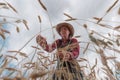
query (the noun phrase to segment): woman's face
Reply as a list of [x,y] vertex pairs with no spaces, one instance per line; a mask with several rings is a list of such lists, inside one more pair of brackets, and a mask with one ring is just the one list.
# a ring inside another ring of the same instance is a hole
[[64,38],[68,38],[70,33],[69,29],[66,27],[61,27],[60,32],[61,37]]

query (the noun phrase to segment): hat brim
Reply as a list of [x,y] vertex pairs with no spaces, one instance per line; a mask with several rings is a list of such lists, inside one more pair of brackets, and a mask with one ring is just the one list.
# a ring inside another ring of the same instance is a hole
[[70,34],[71,38],[74,34],[74,29],[72,25],[68,23],[59,23],[58,25],[57,23],[56,30],[59,34],[60,36],[60,31],[61,27],[67,27],[70,32]]

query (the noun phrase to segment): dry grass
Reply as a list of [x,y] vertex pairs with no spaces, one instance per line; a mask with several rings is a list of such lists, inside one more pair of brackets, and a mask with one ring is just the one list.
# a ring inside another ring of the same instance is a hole
[[[119,25],[114,27],[109,24],[109,22],[105,24],[106,23],[101,23],[105,21],[104,18],[106,15],[112,11],[113,7],[115,7],[119,0],[116,0],[108,9],[104,15],[100,18],[96,17],[91,18],[94,19],[96,22],[91,21],[82,19],[75,18],[70,15],[66,13],[62,14],[68,18],[64,21],[70,21],[74,22],[78,24],[78,26],[82,26],[86,30],[89,37],[89,42],[87,42],[85,47],[83,49],[83,55],[87,55],[88,52],[93,51],[100,57],[95,59],[95,61],[93,65],[91,65],[90,61],[86,58],[81,58],[77,60],[75,60],[81,64],[82,63],[86,64],[84,65],[79,68],[83,70],[85,80],[98,80],[97,74],[98,76],[100,72],[100,69],[97,70],[99,64],[98,60],[100,60],[103,66],[101,68],[107,77],[104,77],[104,80],[116,80],[116,76],[113,74],[115,73],[111,68],[108,63],[109,61],[113,61],[115,65],[112,66],[118,71],[120,70],[120,62],[116,60],[120,56],[115,56],[115,53],[119,54],[120,53],[120,49],[116,48],[120,46],[120,35],[118,34],[117,33],[114,37],[114,39],[110,37],[114,34],[108,33],[108,36],[103,35],[103,34],[91,29],[90,28],[89,24],[85,24],[81,25],[78,21],[78,20],[82,20],[87,21],[94,24],[96,26],[109,29],[114,31],[120,33],[120,27]],[[46,53],[42,51],[41,47],[35,46],[36,45],[31,46],[33,50],[35,50],[33,55],[32,58],[27,55],[28,54],[21,51],[21,50],[25,48],[38,34],[36,34],[23,45],[23,47],[18,50],[9,50],[5,52],[9,53],[9,55],[6,55],[2,54],[0,57],[1,62],[0,65],[0,78],[4,80],[43,80],[47,79],[51,80],[51,75],[52,77],[53,73],[56,73],[58,77],[62,74],[64,73],[66,78],[67,77],[70,80],[72,79],[74,75],[68,72],[66,68],[62,68],[59,70],[55,70],[53,66],[56,62],[56,57],[58,54],[56,53],[51,57],[45,54]],[[24,24],[26,29],[29,30],[28,21],[24,19],[19,19],[17,18],[4,15],[0,15],[0,19],[2,20],[0,24],[0,35],[1,39],[6,40],[6,34],[10,34],[12,32],[8,30],[3,28],[3,25],[8,23],[13,25],[16,29],[17,33],[20,33],[20,28],[19,30],[18,24],[20,23]],[[9,3],[5,1],[1,2],[0,1],[0,6],[2,6],[2,9],[12,9],[13,12],[18,13],[18,12],[15,7],[14,7]],[[76,44],[72,44],[58,50],[63,51],[61,52],[66,53],[65,51],[69,49],[71,49],[71,50],[76,47],[79,42]],[[18,64],[19,68],[18,67],[14,67],[14,68],[8,66],[13,60],[19,61]],[[41,0],[38,0],[38,2],[44,10],[48,13],[48,11],[45,5],[43,4]],[[113,51],[114,51],[114,56],[106,56],[106,50]],[[4,72],[4,71],[12,72],[10,73],[6,76],[2,76]],[[43,23],[42,22],[41,16],[38,16],[39,23]],[[17,56],[19,53],[19,56],[23,57],[25,59],[20,60],[20,62],[19,59]],[[9,22],[8,19],[10,18],[15,20],[13,22]],[[79,38],[82,36],[78,35],[73,37],[77,38]],[[85,69],[89,70],[88,74],[85,73]],[[93,50],[89,49],[91,46],[92,45],[93,47],[94,45]],[[17,53],[13,56],[11,56],[10,54],[12,53]],[[120,14],[120,9],[119,7],[118,14],[119,16]],[[54,38],[55,38],[55,34],[53,33]],[[45,45],[46,44],[43,44],[43,48]],[[27,74],[27,77],[24,76]],[[1,51],[3,50],[1,47]],[[14,77],[10,77],[13,76],[14,74]],[[40,29],[41,31],[41,26]],[[52,28],[53,29],[56,27]]]
[[42,7],[43,9],[47,11],[47,9],[43,3],[40,1],[42,0],[38,0],[38,1]]

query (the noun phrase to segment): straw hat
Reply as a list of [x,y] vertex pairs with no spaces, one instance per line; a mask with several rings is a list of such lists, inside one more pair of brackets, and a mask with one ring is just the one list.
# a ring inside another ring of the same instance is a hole
[[71,38],[74,34],[74,29],[72,25],[68,23],[62,22],[64,23],[61,23],[57,24],[56,29],[56,30],[59,34],[60,36],[60,31],[61,27],[67,27],[70,32],[70,34]]

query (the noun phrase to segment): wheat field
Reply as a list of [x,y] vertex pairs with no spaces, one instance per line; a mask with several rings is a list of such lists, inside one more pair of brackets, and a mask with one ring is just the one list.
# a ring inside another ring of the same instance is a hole
[[[57,18],[51,18],[52,10],[50,12],[48,5],[45,0],[35,0],[35,3],[33,3],[35,7],[37,6],[38,11],[34,14],[35,16],[30,16],[26,14],[25,15],[27,16],[20,16],[22,15],[19,9],[15,5],[15,4],[9,2],[9,0],[1,0],[0,3],[0,13],[1,11],[0,18],[0,80],[52,80],[51,78],[54,72],[55,72],[56,60],[56,56],[55,52],[57,51],[52,52],[52,54],[48,53],[41,48],[37,43],[36,45],[36,40],[35,40],[37,35],[40,34],[44,35],[49,42],[51,42],[60,37],[56,33],[55,28]],[[76,61],[79,62],[80,68],[81,69],[83,74],[84,80],[120,80],[120,48],[120,19],[110,20],[109,19],[111,16],[113,19],[115,14],[119,19],[120,15],[120,2],[119,0],[115,0],[105,8],[105,10],[100,11],[103,13],[101,17],[93,16],[86,19],[72,15],[70,11],[57,12],[61,14],[59,16],[63,17],[62,20],[58,20],[58,22],[68,22],[78,27],[75,27],[75,33],[74,37],[78,39],[80,47],[80,54]],[[30,21],[34,23],[36,24],[34,25],[30,25],[30,23],[28,19],[31,19]],[[58,74],[64,71],[62,70],[58,70],[60,71],[56,71]],[[30,18],[34,17],[34,21]],[[24,6],[20,8],[24,9]],[[31,7],[31,9],[30,10],[34,12]],[[30,37],[24,37],[26,36],[24,35],[28,36]],[[48,26],[47,28],[44,26]],[[9,48],[7,47],[11,45]],[[12,16],[8,15],[11,14]],[[78,9],[77,7],[76,10]],[[108,18],[105,17],[110,17]],[[14,38],[12,39],[9,38]]]

